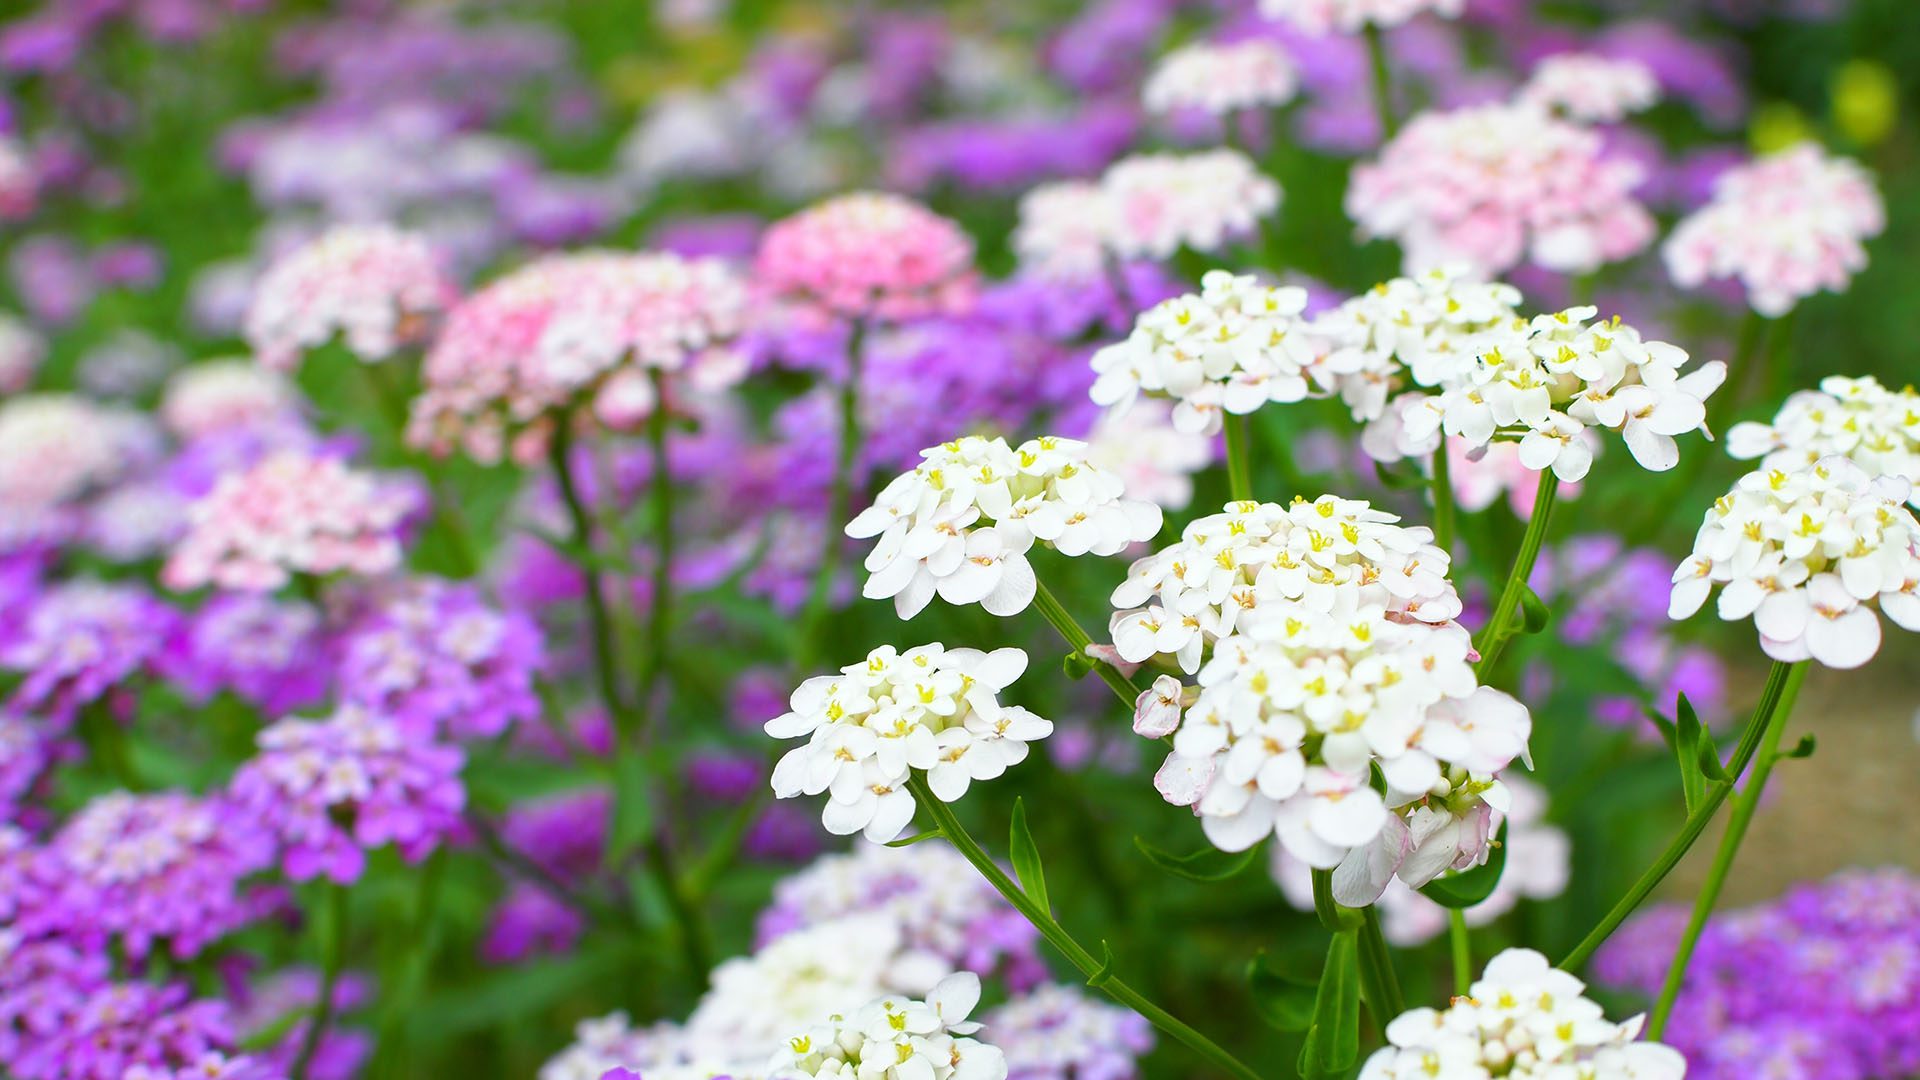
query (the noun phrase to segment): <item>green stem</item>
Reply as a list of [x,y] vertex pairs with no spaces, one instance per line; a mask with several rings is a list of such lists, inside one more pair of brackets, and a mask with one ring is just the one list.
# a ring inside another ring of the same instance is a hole
[[1521,545],[1503,589],[1489,614],[1489,620],[1476,646],[1481,655],[1475,670],[1483,680],[1492,672],[1500,654],[1513,633],[1514,616],[1544,541],[1559,485],[1558,479],[1550,469],[1541,471],[1535,502]]
[[[1705,798],[1689,815],[1675,838],[1596,927],[1557,965],[1564,970],[1578,971],[1600,946],[1657,887],[1686,854],[1732,789],[1732,783],[1715,783]],[[1797,689],[1797,679],[1804,677],[1803,664],[1774,663],[1757,706],[1726,769],[1732,781],[1737,782],[1756,753],[1773,714],[1786,698],[1790,683]]]
[[662,887],[668,905],[679,925],[682,954],[697,992],[705,992],[713,965],[704,914],[675,869],[672,853],[660,836],[649,846],[649,861],[652,872]]
[[1250,443],[1246,416],[1229,414],[1225,417],[1223,430],[1231,500],[1238,502],[1251,502],[1253,498]]
[[[1034,605],[1076,653],[1083,656],[1092,639],[1053,595],[1043,582],[1037,582]],[[1105,662],[1095,661],[1088,657],[1094,669],[1119,698],[1131,709],[1142,691],[1129,677]]]
[[[583,560],[578,568],[582,572],[595,670],[600,695],[619,732],[631,734],[632,716],[619,689],[613,640],[613,628],[601,572],[591,561]],[[574,542],[584,551],[590,551],[592,543],[591,519],[574,481],[570,467],[571,429],[563,417],[556,426],[549,448],[550,459],[562,499],[572,526]]]
[[325,887],[327,891],[331,937],[328,950],[323,962],[322,974],[313,1015],[289,1072],[289,1080],[305,1080],[313,1058],[333,1017],[336,987],[344,964],[349,925],[348,887],[330,881]]
[[1333,933],[1341,933],[1355,928],[1355,923],[1350,910],[1337,904],[1333,897],[1331,887],[1331,871],[1314,868],[1311,874],[1313,896],[1315,912],[1322,926]]
[[359,362],[358,366],[363,370],[366,382],[371,386],[382,415],[393,433],[397,444],[404,440],[408,409],[408,402],[405,390],[396,382],[394,374],[387,364],[399,361],[391,360],[371,363]]
[[663,372],[655,368],[652,372],[656,405],[654,413],[649,419],[647,432],[652,461],[654,563],[652,570],[652,591],[644,654],[636,699],[648,726],[652,723],[658,681],[667,667],[668,645],[672,612],[672,561],[674,544],[672,482],[670,474],[669,425]]
[[1141,995],[1111,971],[1111,950],[1103,947],[1105,962],[1093,956],[1002,870],[996,861],[970,836],[947,805],[933,796],[917,775],[907,782],[917,804],[959,853],[1069,961],[1087,977],[1088,981],[1119,1003],[1131,1009],[1229,1075],[1246,1080],[1260,1080],[1260,1076],[1213,1041]]
[[408,1013],[417,1000],[431,963],[436,944],[438,900],[448,857],[447,849],[441,848],[432,854],[422,868],[414,915],[410,928],[406,930],[405,956],[398,992],[387,996],[381,1014],[376,1058],[385,1068],[384,1075],[405,1075],[404,1049],[397,1044]]
[[836,465],[825,523],[825,536],[821,556],[799,623],[799,633],[796,640],[796,667],[804,674],[811,666],[819,648],[816,638],[827,611],[843,545],[842,529],[847,525],[861,439],[859,397],[867,331],[865,319],[854,319],[850,324],[847,351],[847,369],[839,389],[839,439]]
[[1449,447],[1443,434],[1441,444],[1434,452],[1431,459],[1431,488],[1434,505],[1434,544],[1451,556],[1455,529],[1456,506],[1454,490],[1451,480]]
[[1778,317],[1767,344],[1762,400],[1771,402],[1779,399],[1784,393],[1791,369],[1790,348],[1797,307]]
[[1362,909],[1358,938],[1362,994],[1375,1011],[1375,1019],[1382,1029],[1405,1010],[1404,999],[1392,964],[1390,951],[1385,941],[1376,906],[1369,905]]
[[1382,131],[1382,142],[1392,139],[1399,131],[1392,98],[1391,73],[1381,30],[1369,21],[1364,28],[1364,35],[1369,53],[1372,76],[1374,105]]
[[1728,877],[1778,755],[1778,747],[1806,671],[1805,662],[1796,664],[1769,719],[1750,780],[1734,801],[1727,828],[1696,901],[1648,1023],[1647,1038],[1657,1040],[1664,1031],[1678,997],[1690,959]]
[[1454,992],[1456,996],[1465,996],[1469,993],[1473,976],[1471,964],[1471,947],[1469,931],[1462,909],[1450,908],[1449,913],[1449,938],[1453,977]]

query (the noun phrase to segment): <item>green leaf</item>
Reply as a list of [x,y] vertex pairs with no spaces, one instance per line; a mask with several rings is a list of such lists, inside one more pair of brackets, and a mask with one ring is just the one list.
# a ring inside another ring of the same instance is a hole
[[1810,734],[1801,737],[1794,747],[1779,754],[1778,757],[1782,759],[1805,759],[1810,757],[1814,754],[1817,743],[1814,735]]
[[1524,633],[1537,634],[1546,628],[1550,619],[1550,610],[1548,606],[1531,587],[1523,583],[1521,587],[1520,603],[1522,611]]
[[1281,1031],[1304,1031],[1311,1027],[1318,981],[1295,978],[1273,968],[1263,951],[1248,964],[1246,975],[1254,1005],[1264,1021],[1271,1026]]
[[1377,477],[1386,488],[1397,490],[1412,490],[1427,487],[1428,479],[1417,469],[1409,467],[1390,467],[1376,461],[1374,465]]
[[1085,984],[1095,989],[1102,987],[1114,977],[1116,962],[1115,954],[1106,940],[1101,940],[1102,961],[1100,966],[1093,975],[1089,976]]
[[616,866],[628,854],[649,840],[652,828],[652,810],[648,795],[653,786],[644,755],[633,753],[615,754],[614,763],[614,809],[605,847],[605,865]]
[[1714,783],[1730,783],[1733,779],[1726,771],[1720,758],[1718,749],[1710,734],[1703,725],[1701,738],[1697,746],[1696,765],[1705,780]]
[[937,827],[905,837],[886,842],[884,846],[892,848],[905,848],[932,839],[942,836],[944,831]]
[[1016,876],[1024,892],[1044,911],[1051,912],[1041,858],[1028,826],[1023,800],[1017,797],[1012,814],[1010,837],[1011,856]]
[[1093,671],[1098,662],[1078,649],[1066,655],[1063,661],[1063,672],[1070,679],[1076,681],[1083,679]]
[[1164,871],[1189,880],[1208,882],[1222,881],[1237,875],[1251,865],[1259,849],[1259,845],[1242,852],[1230,853],[1211,847],[1186,855],[1176,855],[1160,849],[1142,837],[1136,835],[1134,842],[1137,849],[1150,861]]
[[1473,869],[1436,878],[1420,889],[1422,894],[1444,907],[1456,909],[1468,908],[1486,899],[1497,885],[1504,871],[1507,827],[1503,821],[1486,863]]
[[1335,934],[1329,947],[1326,963],[1317,988],[1306,1038],[1299,1057],[1298,1068],[1304,1080],[1329,1080],[1343,1075],[1358,1058],[1359,988],[1357,932],[1349,930]]

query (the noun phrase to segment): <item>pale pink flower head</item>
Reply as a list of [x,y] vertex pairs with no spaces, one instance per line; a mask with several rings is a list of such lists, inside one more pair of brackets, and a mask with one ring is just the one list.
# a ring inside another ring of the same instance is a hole
[[1175,50],[1164,57],[1143,86],[1143,102],[1148,111],[1161,113],[1190,108],[1219,116],[1243,109],[1269,108],[1291,101],[1298,88],[1298,72],[1286,51],[1272,41],[1256,38],[1228,44],[1194,44]]
[[1387,238],[1400,243],[1407,272],[1460,263],[1485,276],[1497,275],[1526,260],[1556,272],[1582,274],[1633,255],[1649,245],[1657,229],[1653,218],[1631,193],[1642,177],[1639,165],[1627,159],[1606,156],[1602,136],[1526,104],[1494,104],[1420,114],[1384,147],[1377,160],[1355,167],[1344,204],[1365,238]]
[[669,392],[722,390],[744,376],[742,357],[730,345],[744,325],[749,304],[745,285],[719,261],[662,254],[601,251],[543,258],[499,280],[457,305],[425,360],[423,392],[415,403],[408,434],[411,443],[441,454],[458,448],[487,463],[509,455],[525,464],[543,454],[554,423],[576,419],[581,406],[603,425],[617,430],[634,428],[656,410],[655,376],[672,376]]
[[1886,225],[1885,205],[1871,175],[1853,160],[1829,155],[1809,142],[1731,170],[1718,179],[1712,201],[1677,224],[1661,251],[1672,280],[1683,288],[1694,288],[1713,278],[1739,280],[1754,310],[1766,316],[1781,316],[1802,299],[1823,290],[1841,292],[1867,263],[1864,241],[1879,234]]
[[976,285],[973,242],[958,225],[910,199],[888,193],[858,192],[831,198],[774,224],[763,238],[755,260],[754,275],[759,286],[777,298],[794,301],[819,314],[858,319],[905,320],[970,308]]
[[1111,166],[1102,177],[1101,188],[1111,206],[1114,222],[1110,245],[1120,259],[1166,259],[1183,247],[1199,252],[1218,252],[1228,241],[1256,235],[1260,220],[1277,209],[1282,198],[1279,184],[1261,173],[1247,156],[1229,148],[1190,154],[1145,154],[1128,157]]
[[1041,184],[1029,190],[1018,203],[1018,222],[1010,241],[1023,269],[1053,281],[1097,281],[1104,272],[1109,243],[1117,228],[1114,205],[1099,184],[1079,179]]
[[1519,95],[1522,101],[1549,110],[1557,110],[1572,120],[1589,123],[1617,123],[1629,114],[1650,108],[1660,100],[1660,85],[1652,69],[1637,60],[1586,53],[1561,53],[1544,58],[1535,68]]
[[[1447,439],[1451,483],[1457,505],[1470,512],[1482,511],[1505,496],[1513,513],[1523,520],[1531,517],[1538,494],[1540,474],[1522,462],[1518,443],[1495,442],[1476,448],[1466,439]],[[1582,486],[1579,482],[1562,482],[1558,486],[1558,499],[1569,500],[1577,497]],[[1588,446],[1589,452],[1597,452],[1598,438],[1584,430],[1579,437]]]
[[281,451],[245,471],[226,474],[207,495],[190,507],[188,533],[174,548],[160,576],[167,587],[183,591],[207,585],[242,591],[271,591],[286,585],[295,573],[322,577],[339,573],[367,576],[383,574],[399,567],[402,557],[401,530],[420,505],[420,493],[412,484],[352,469],[336,458],[312,456],[296,451]]
[[1465,6],[1465,0],[1261,0],[1260,12],[1268,18],[1286,21],[1311,34],[1323,34],[1334,31],[1353,34],[1368,25],[1384,28],[1400,25],[1423,13],[1450,18],[1460,16]]
[[457,299],[458,291],[432,246],[421,236],[385,225],[339,225],[273,263],[259,281],[245,318],[244,335],[261,364],[281,372],[297,369],[304,353],[338,337],[355,356],[368,363],[382,361],[402,349],[423,343],[436,320]]
[[55,507],[115,479],[128,465],[127,437],[114,413],[82,398],[63,394],[32,394],[0,402],[0,508],[21,513]]
[[0,394],[16,394],[29,386],[45,358],[46,346],[44,339],[23,322],[11,316],[0,314]]
[[279,373],[244,360],[222,360],[188,366],[175,373],[168,381],[159,409],[162,422],[172,434],[187,441],[218,432],[252,428],[288,418],[297,408],[298,396],[290,382]]
[[25,148],[19,141],[11,137],[0,135],[0,220],[19,221],[31,216],[38,203],[38,180]]

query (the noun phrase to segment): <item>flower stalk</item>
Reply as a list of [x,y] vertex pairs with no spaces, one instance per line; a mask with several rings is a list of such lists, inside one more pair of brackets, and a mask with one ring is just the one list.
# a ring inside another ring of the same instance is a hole
[[1504,586],[1489,614],[1489,620],[1476,644],[1481,656],[1475,670],[1483,679],[1493,671],[1502,651],[1515,632],[1515,615],[1544,541],[1559,485],[1558,477],[1550,470],[1542,470],[1535,501],[1521,545]]
[[1075,654],[1084,657],[1100,677],[1129,708],[1133,707],[1142,691],[1129,677],[1110,664],[1092,658],[1085,652],[1092,640],[1043,582],[1037,582],[1034,605],[1069,645]]
[[311,1065],[335,1011],[334,1002],[338,980],[344,965],[349,925],[349,890],[347,886],[330,882],[326,887],[329,931],[328,948],[324,958],[318,996],[310,1022],[288,1074],[290,1080],[306,1080]]
[[1251,476],[1251,452],[1248,428],[1249,417],[1242,415],[1227,415],[1223,428],[1224,436],[1226,465],[1228,470],[1230,498],[1238,502],[1253,500],[1253,490]]
[[839,438],[835,471],[830,492],[822,554],[801,616],[796,646],[796,667],[803,671],[809,669],[817,652],[816,640],[828,607],[842,547],[841,530],[847,523],[861,440],[859,393],[867,333],[867,321],[858,317],[850,322],[846,357],[848,366],[838,394]]

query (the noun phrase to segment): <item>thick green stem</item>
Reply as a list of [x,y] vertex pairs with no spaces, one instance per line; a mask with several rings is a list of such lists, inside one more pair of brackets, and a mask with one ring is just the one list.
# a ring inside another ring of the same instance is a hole
[[1405,1010],[1404,1000],[1381,927],[1376,906],[1370,905],[1361,910],[1361,922],[1358,932],[1360,971],[1363,996],[1374,1010],[1377,1023],[1383,1028]]
[[1648,1038],[1657,1040],[1664,1031],[1678,997],[1691,957],[1731,870],[1747,830],[1758,807],[1777,755],[1779,744],[1806,671],[1806,663],[1795,664],[1767,724],[1750,780],[1734,801],[1727,828],[1695,904],[1646,1027]]
[[649,849],[649,862],[652,872],[664,891],[666,901],[678,924],[682,954],[697,992],[705,992],[713,963],[705,920],[699,903],[690,893],[686,884],[676,871],[672,852],[663,841],[663,837],[656,836]]
[[1141,995],[1112,972],[1112,951],[1103,946],[1104,962],[1083,947],[999,867],[998,863],[970,836],[947,805],[933,796],[919,776],[909,780],[909,787],[920,808],[961,855],[966,858],[987,881],[1038,930],[1042,937],[1086,976],[1089,982],[1119,1003],[1131,1009],[1229,1075],[1246,1080],[1259,1080],[1259,1075],[1213,1041]]
[[1249,502],[1253,500],[1250,442],[1247,416],[1230,414],[1225,417],[1223,429],[1231,500]]
[[[1689,815],[1672,842],[1580,944],[1559,963],[1560,968],[1576,973],[1601,945],[1657,887],[1686,854],[1732,789],[1731,783],[1715,783],[1705,798]],[[1776,662],[1731,761],[1725,766],[1730,779],[1737,782],[1756,753],[1774,712],[1786,700],[1790,683],[1797,694],[1797,680],[1804,677],[1804,662],[1796,664]]]
[[847,524],[861,441],[859,394],[867,331],[865,319],[854,319],[850,325],[847,352],[847,367],[838,393],[839,437],[836,465],[825,523],[825,537],[820,560],[801,616],[795,650],[796,667],[806,673],[817,654],[820,625],[827,612],[843,544],[842,531]]
[[1501,652],[1514,632],[1514,617],[1544,541],[1558,490],[1559,480],[1551,470],[1543,470],[1540,475],[1535,502],[1521,545],[1504,586],[1489,615],[1489,621],[1476,645],[1481,657],[1475,669],[1483,680],[1492,672]]
[[1364,28],[1364,35],[1369,53],[1372,76],[1374,102],[1384,142],[1393,138],[1399,132],[1392,96],[1391,72],[1381,32],[1375,24],[1369,23]]
[[[603,575],[591,559],[581,559],[579,569],[582,575],[596,678],[601,697],[618,731],[631,735],[632,715],[619,688],[611,617],[608,606]],[[549,448],[550,459],[561,496],[572,526],[574,543],[584,552],[592,551],[592,521],[575,483],[569,464],[572,431],[564,417],[557,423]]]
[[1451,556],[1455,529],[1456,508],[1455,497],[1451,477],[1449,447],[1443,434],[1441,444],[1433,453],[1431,460],[1431,488],[1434,507],[1434,544]]
[[[1076,653],[1085,656],[1085,650],[1092,640],[1067,610],[1058,601],[1043,582],[1037,582],[1034,605]],[[1088,657],[1094,670],[1129,708],[1133,707],[1142,691],[1131,679],[1109,664]]]
[[1342,908],[1333,898],[1331,883],[1331,871],[1316,868],[1311,871],[1312,892],[1316,914],[1322,926],[1331,932],[1338,933],[1354,929],[1356,924],[1349,909]]
[[1455,996],[1466,996],[1469,992],[1473,978],[1470,936],[1464,913],[1461,909],[1449,908],[1449,939]]
[[336,987],[344,964],[349,926],[349,891],[346,885],[330,882],[325,887],[328,899],[330,931],[329,947],[324,958],[318,996],[309,1025],[288,1074],[290,1080],[305,1080],[312,1061],[333,1018]]

